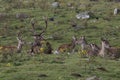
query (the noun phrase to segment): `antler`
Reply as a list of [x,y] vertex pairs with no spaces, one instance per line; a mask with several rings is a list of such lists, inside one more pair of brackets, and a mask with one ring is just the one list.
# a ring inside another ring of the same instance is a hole
[[30,22],[32,27],[32,31],[34,35],[36,33],[35,30],[35,25],[36,21],[33,17]]
[[45,21],[45,28],[41,33],[33,35],[36,36],[42,36],[42,35],[46,30],[48,26],[48,18],[47,17],[43,17],[43,18]]

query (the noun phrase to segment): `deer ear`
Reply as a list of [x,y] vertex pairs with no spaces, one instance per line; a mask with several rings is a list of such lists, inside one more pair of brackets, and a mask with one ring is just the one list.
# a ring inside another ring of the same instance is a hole
[[72,39],[75,40],[76,40],[76,36],[73,36]]

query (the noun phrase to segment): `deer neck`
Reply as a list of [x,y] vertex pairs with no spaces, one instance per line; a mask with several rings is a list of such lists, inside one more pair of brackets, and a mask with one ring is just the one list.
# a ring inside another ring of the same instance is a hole
[[75,46],[75,42],[73,40],[71,43],[72,48],[76,47]]
[[101,49],[99,53],[100,56],[104,57],[106,49],[103,43],[102,42],[102,46]]
[[104,51],[105,51],[105,48],[103,43],[102,46],[101,50]]
[[85,41],[81,44],[81,48],[82,50],[86,49],[87,45],[87,42]]

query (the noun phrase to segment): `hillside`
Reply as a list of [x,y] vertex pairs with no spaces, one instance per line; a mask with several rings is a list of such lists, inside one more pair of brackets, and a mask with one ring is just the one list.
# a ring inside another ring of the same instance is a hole
[[[22,32],[22,36],[25,41],[29,43],[33,42],[33,36],[31,23],[31,19],[35,19],[35,29],[37,33],[40,33],[45,27],[43,16],[47,16],[48,18],[48,25],[47,29],[44,34],[44,38],[51,43],[53,50],[56,50],[59,46],[60,45],[64,43],[70,43],[72,36],[76,35],[79,39],[80,36],[85,36],[89,44],[90,43],[94,43],[100,46],[101,46],[101,38],[105,38],[105,39],[109,40],[111,46],[120,47],[120,10],[115,16],[114,13],[114,9],[116,8],[120,9],[120,4],[119,0],[55,0],[60,5],[54,4],[54,0],[0,0],[0,46],[16,46],[17,44],[17,33],[21,31]],[[120,76],[119,78],[120,73],[119,66],[120,64],[118,59],[118,61],[114,60],[111,60],[107,58],[103,58],[97,57],[90,62],[89,63],[88,58],[81,58],[79,54],[73,54],[69,55],[65,53],[66,54],[62,54],[56,55],[55,54],[49,55],[41,54],[33,56],[28,55],[27,52],[30,48],[29,44],[23,47],[23,51],[19,54],[14,54],[12,57],[10,56],[6,59],[3,62],[2,57],[4,52],[0,51],[0,72],[0,80],[55,80],[84,80],[89,77],[95,75],[101,78],[101,80],[119,80]],[[76,16],[78,14],[86,14],[90,16],[89,18],[85,19],[77,19]],[[103,67],[107,69],[109,71],[102,71],[96,68]],[[76,77],[74,74],[72,76],[72,72],[73,73],[81,74]]]

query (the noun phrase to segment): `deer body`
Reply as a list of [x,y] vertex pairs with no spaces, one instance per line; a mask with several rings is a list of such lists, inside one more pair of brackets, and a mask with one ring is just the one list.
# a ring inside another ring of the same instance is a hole
[[60,52],[71,52],[69,53],[74,52],[74,50],[76,43],[75,44],[76,40],[76,39],[77,38],[73,37],[71,43],[67,44],[63,44],[59,46],[57,51]]
[[74,49],[75,45],[74,46],[71,42],[70,44],[63,44],[59,46],[58,51],[60,52],[64,52],[69,51],[73,49]]
[[108,50],[108,52],[111,57],[118,58],[120,57],[120,48],[114,47],[110,47]]
[[11,54],[15,52],[17,48],[16,46],[0,46],[0,53],[10,53]]

